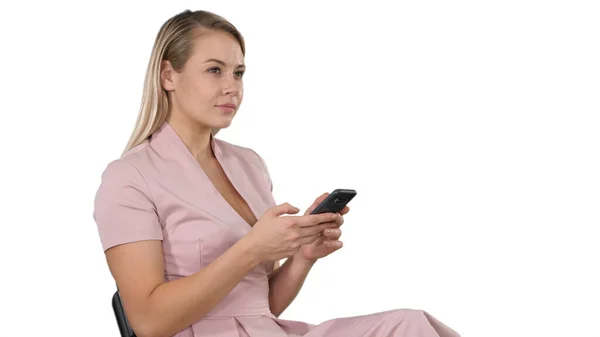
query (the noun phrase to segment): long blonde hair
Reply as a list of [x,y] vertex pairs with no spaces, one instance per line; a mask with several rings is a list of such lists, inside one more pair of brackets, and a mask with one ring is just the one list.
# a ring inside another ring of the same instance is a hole
[[[219,15],[206,11],[194,11],[186,10],[167,20],[160,29],[156,37],[147,69],[144,82],[142,100],[136,123],[123,155],[146,140],[151,135],[166,121],[170,110],[168,96],[161,84],[160,75],[163,61],[168,60],[176,71],[181,71],[187,61],[193,53],[193,43],[198,31],[223,31],[232,34],[240,44],[243,56],[245,56],[245,44],[244,39],[238,30],[228,21]],[[213,129],[211,134],[216,135],[220,129]]]

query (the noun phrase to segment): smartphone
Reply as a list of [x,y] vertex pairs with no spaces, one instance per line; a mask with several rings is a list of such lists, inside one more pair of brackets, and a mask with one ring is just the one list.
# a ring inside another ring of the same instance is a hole
[[336,189],[328,195],[326,199],[317,206],[311,213],[312,214],[329,213],[327,212],[337,213],[341,211],[357,194],[356,190],[350,189]]

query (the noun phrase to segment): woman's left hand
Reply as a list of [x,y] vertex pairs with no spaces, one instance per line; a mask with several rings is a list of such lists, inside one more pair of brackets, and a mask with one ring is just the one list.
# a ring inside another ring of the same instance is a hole
[[[339,213],[340,217],[336,220],[332,222],[330,227],[324,230],[320,238],[313,243],[302,246],[296,254],[301,258],[313,262],[330,254],[342,248],[342,242],[340,241],[341,231],[340,227],[344,222],[343,216],[349,212],[349,207],[345,206]],[[325,193],[317,198],[311,206],[306,210],[305,215],[310,214],[330,193]]]

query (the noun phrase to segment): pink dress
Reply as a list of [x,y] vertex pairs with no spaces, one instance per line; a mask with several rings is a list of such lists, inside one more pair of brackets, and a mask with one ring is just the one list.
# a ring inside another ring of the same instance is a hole
[[[167,282],[193,274],[209,264],[250,231],[251,227],[227,202],[215,188],[172,127],[166,122],[150,138],[120,158],[109,163],[102,175],[102,181],[95,198],[94,216],[104,250],[120,244],[142,240],[162,240],[165,266],[164,274]],[[268,273],[273,269],[273,262],[265,262],[257,266],[204,318],[178,333],[176,337],[209,336],[232,337],[279,337],[298,336],[313,337],[330,336],[351,337],[355,336],[442,337],[459,336],[457,333],[424,311],[416,310],[394,310],[361,316],[332,319],[317,325],[302,322],[279,319],[270,312],[268,300]],[[265,210],[276,205],[272,192],[271,180],[263,159],[253,150],[226,142],[213,137],[210,141],[216,157],[232,183],[259,219]]]

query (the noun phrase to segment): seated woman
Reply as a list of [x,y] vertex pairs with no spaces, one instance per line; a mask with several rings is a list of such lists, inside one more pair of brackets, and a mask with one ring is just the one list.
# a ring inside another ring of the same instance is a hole
[[[218,15],[204,11],[185,11],[167,20],[157,35],[146,75],[140,114],[130,140],[122,156],[108,163],[95,198],[94,216],[110,270],[118,286],[125,311],[133,330],[140,337],[177,336],[181,337],[216,336],[284,337],[357,336],[447,337],[459,335],[423,310],[395,310],[354,317],[332,319],[318,325],[277,318],[294,300],[315,261],[341,248],[340,230],[347,207],[339,213],[309,214],[328,194],[320,195],[304,215],[297,215],[299,209],[287,203],[276,204],[272,194],[272,183],[265,162],[254,150],[215,138],[218,131],[230,125],[242,102],[245,47],[243,38],[234,26]],[[285,258],[286,262],[280,267],[276,262]]]

